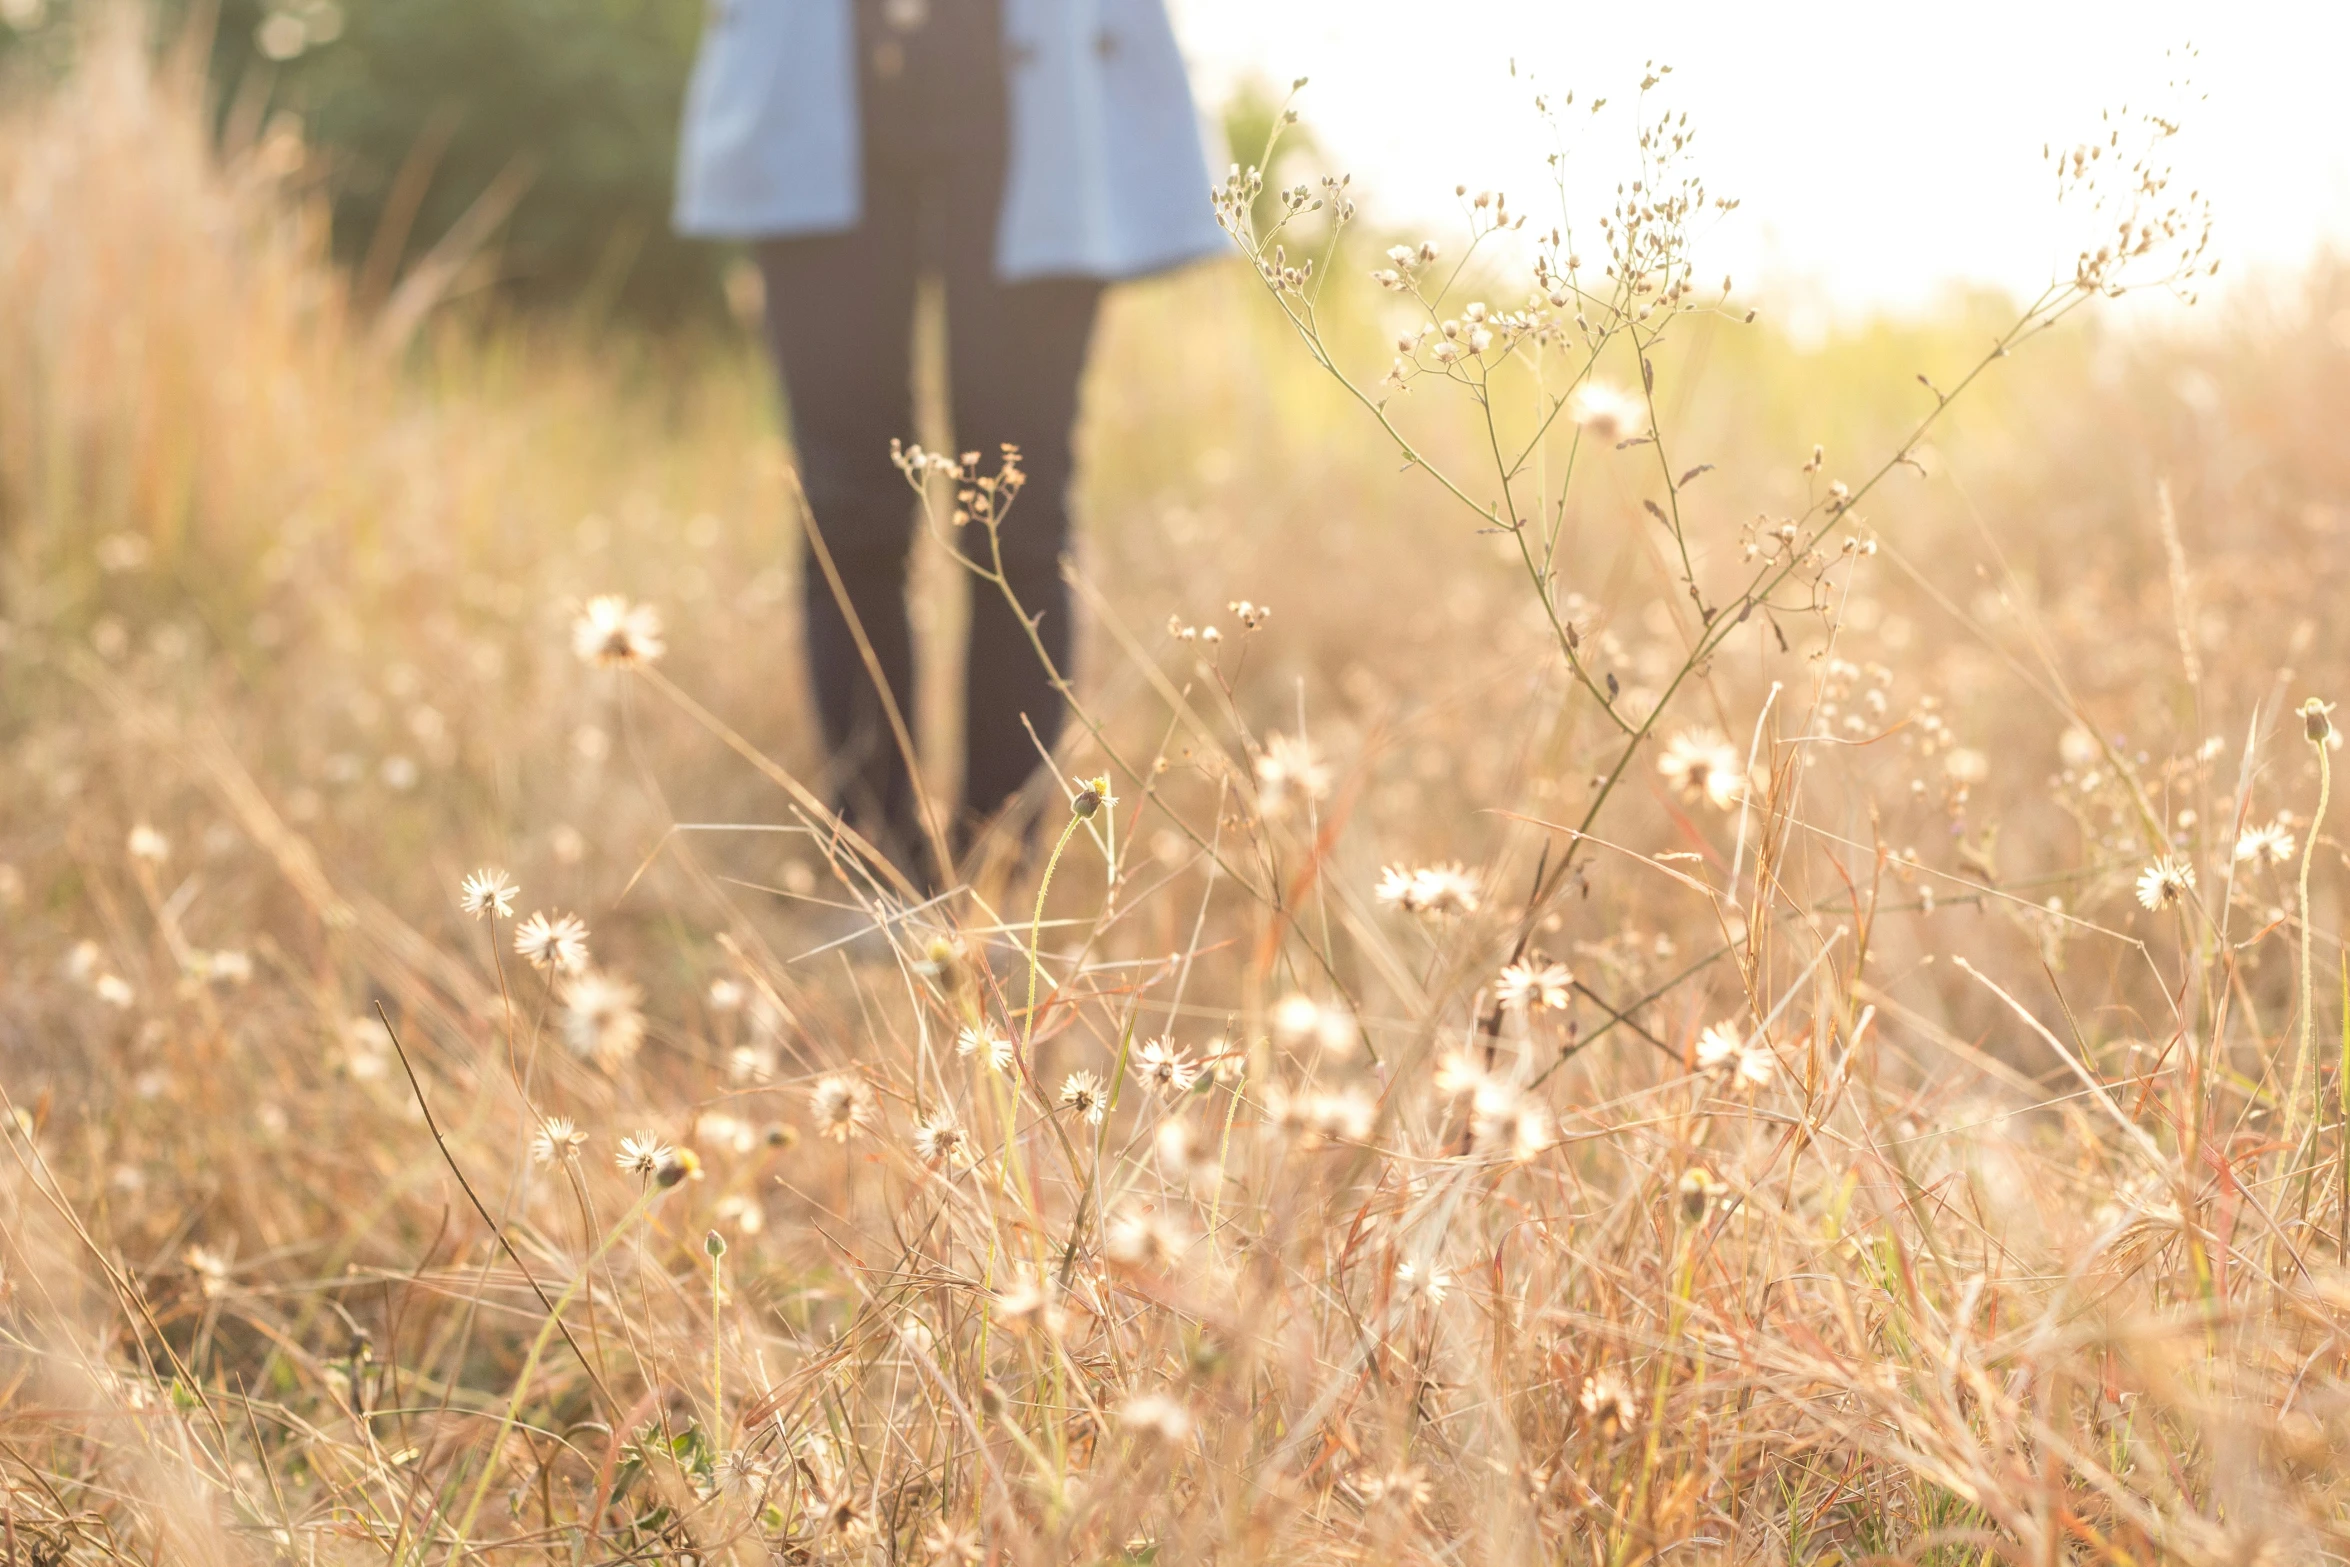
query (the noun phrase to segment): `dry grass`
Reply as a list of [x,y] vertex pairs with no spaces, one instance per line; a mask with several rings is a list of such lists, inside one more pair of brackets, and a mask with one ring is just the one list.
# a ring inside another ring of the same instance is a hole
[[[7,541],[0,1083],[13,1113],[0,1172],[0,1516],[11,1560],[1649,1561],[2234,1562],[2332,1559],[2345,1549],[2342,870],[2296,703],[2339,682],[2346,292],[2322,270],[2299,298],[2116,330],[2086,311],[1991,367],[1871,490],[1879,466],[2014,317],[1994,300],[1805,347],[1689,299],[1643,321],[1590,261],[1552,347],[1434,367],[1387,406],[1426,465],[1413,471],[1283,319],[1369,387],[1410,315],[1347,258],[1327,297],[1214,267],[1120,296],[1088,392],[1084,655],[1062,776],[1106,774],[1116,802],[1089,818],[1039,787],[1055,871],[1000,851],[951,897],[912,909],[827,824],[792,658],[791,486],[760,364],[744,345],[609,343],[442,311],[408,344],[349,311],[290,132],[203,137],[191,89],[116,36],[0,132],[0,520]],[[1425,470],[1499,505],[1479,452],[1566,391],[1592,339],[1619,386],[1644,342],[1670,459],[1556,431],[1487,530]],[[485,864],[587,922],[601,1000],[516,958],[513,921],[461,912],[460,879]],[[602,591],[661,607],[666,656],[598,668],[573,656],[572,621]],[[2191,895],[2142,910],[2132,884],[2157,855],[2194,868]],[[1382,901],[1383,866],[1464,868]],[[944,550],[929,560],[924,615],[953,617]],[[2239,837],[2277,820],[2296,848],[2238,859]]]

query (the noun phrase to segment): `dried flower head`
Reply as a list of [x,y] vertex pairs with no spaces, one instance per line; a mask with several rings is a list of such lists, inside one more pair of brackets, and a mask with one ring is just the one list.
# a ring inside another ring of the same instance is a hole
[[978,1534],[942,1518],[933,1522],[921,1537],[919,1544],[926,1567],[972,1567],[984,1559],[984,1550]]
[[1397,1291],[1400,1295],[1424,1297],[1432,1304],[1440,1304],[1456,1282],[1455,1277],[1442,1267],[1432,1263],[1424,1265],[1405,1260],[1397,1264],[1394,1275]]
[[1286,1043],[1295,1044],[1310,1041],[1326,1053],[1343,1058],[1351,1053],[1360,1039],[1356,1017],[1344,1006],[1335,1002],[1321,1002],[1302,993],[1292,993],[1274,1005],[1270,1019],[1275,1035]]
[[650,605],[633,605],[622,595],[602,595],[591,599],[573,625],[572,646],[577,658],[600,667],[632,667],[648,665],[659,659],[665,651],[658,612]]
[[484,868],[465,876],[460,888],[460,908],[466,913],[480,919],[511,918],[518,889],[502,869]]
[[1129,1268],[1163,1272],[1180,1261],[1188,1251],[1193,1237],[1171,1216],[1153,1208],[1127,1207],[1114,1214],[1104,1233],[1104,1254],[1110,1261]]
[[1106,1113],[1107,1097],[1102,1080],[1089,1069],[1070,1073],[1064,1080],[1057,1096],[1059,1105],[1092,1124],[1100,1125]]
[[133,827],[128,836],[126,848],[133,859],[152,864],[160,864],[170,857],[170,845],[168,839],[160,832],[146,822],[140,822]]
[[563,1034],[566,1045],[576,1056],[596,1062],[607,1071],[616,1070],[636,1054],[645,1037],[645,1021],[638,1007],[643,993],[634,985],[592,968],[567,977],[561,989]]
[[1050,1278],[1022,1269],[1006,1287],[995,1292],[994,1302],[996,1318],[1014,1331],[1041,1330],[1049,1334],[1058,1334],[1063,1326],[1063,1316]]
[[674,1156],[675,1151],[650,1131],[623,1136],[619,1144],[615,1159],[616,1167],[623,1173],[645,1178],[655,1177]]
[[1710,1071],[1723,1069],[1733,1064],[1744,1043],[1744,1034],[1733,1022],[1721,1021],[1710,1025],[1699,1036],[1695,1049],[1696,1063],[1701,1070]]
[[1699,729],[1677,733],[1668,741],[1657,770],[1677,792],[1690,801],[1701,799],[1724,812],[1737,804],[1743,791],[1743,765],[1734,747],[1715,729]]
[[1630,1391],[1620,1376],[1611,1371],[1602,1371],[1585,1379],[1578,1401],[1585,1418],[1603,1435],[1612,1435],[1633,1425],[1637,1419],[1637,1410]]
[[1331,771],[1304,737],[1273,733],[1254,762],[1254,770],[1259,782],[1259,807],[1266,817],[1280,817],[1290,808],[1293,798],[1313,803],[1327,797],[1331,784]]
[[1496,992],[1503,1005],[1517,1011],[1561,1010],[1571,1001],[1572,973],[1562,964],[1553,962],[1537,967],[1531,961],[1504,966],[1497,978]]
[[1186,1119],[1175,1117],[1162,1122],[1154,1135],[1154,1149],[1159,1166],[1169,1180],[1187,1187],[1203,1198],[1212,1194],[1221,1177],[1222,1171],[1217,1149],[1203,1130]]
[[2275,865],[2287,864],[2292,860],[2297,848],[2296,835],[2281,819],[2248,830],[2240,836],[2234,851],[2236,862],[2263,860]]
[[810,1113],[815,1129],[820,1136],[844,1145],[852,1136],[871,1129],[876,1110],[873,1092],[863,1079],[850,1073],[834,1073],[819,1079],[810,1091]]
[[516,952],[535,968],[575,974],[585,970],[590,960],[587,945],[588,929],[582,920],[568,913],[551,916],[542,911],[528,916],[517,926],[514,943]]
[[2158,910],[2183,900],[2197,884],[2191,863],[2183,858],[2164,856],[2152,861],[2139,875],[2136,885],[2136,898],[2147,910]]
[[1137,1053],[1136,1062],[1137,1075],[1150,1087],[1168,1096],[1179,1096],[1190,1091],[1200,1075],[1200,1069],[1171,1039],[1163,1037],[1146,1042]]
[[531,1158],[539,1165],[551,1165],[562,1159],[575,1158],[588,1137],[568,1118],[558,1116],[544,1119],[531,1143]]
[[195,1276],[202,1296],[207,1299],[219,1299],[229,1290],[229,1266],[227,1260],[219,1253],[206,1246],[189,1246],[183,1255],[183,1260]]
[[913,1134],[913,1146],[918,1157],[927,1164],[959,1164],[967,1161],[968,1147],[967,1134],[950,1112],[942,1108],[929,1117],[918,1122]]
[[1399,908],[1405,912],[1434,917],[1475,914],[1481,903],[1481,887],[1476,877],[1457,862],[1410,869],[1392,865],[1383,868],[1374,894],[1379,901]]
[[956,1049],[958,1054],[967,1058],[975,1058],[994,1071],[1002,1072],[1009,1069],[1014,1059],[1014,1047],[1008,1037],[990,1023],[983,1022],[963,1027],[957,1036]]
[[1685,1222],[1694,1223],[1701,1221],[1725,1189],[1719,1179],[1703,1166],[1690,1166],[1679,1179],[1676,1186],[1680,1214]]
[[1417,1466],[1401,1466],[1383,1473],[1358,1479],[1355,1483],[1366,1504],[1374,1507],[1383,1505],[1407,1512],[1415,1511],[1427,1505],[1432,1494],[1425,1471]]
[[1129,1397],[1118,1407],[1117,1416],[1120,1424],[1130,1432],[1170,1444],[1179,1444],[1189,1439],[1195,1424],[1187,1406],[1168,1392],[1154,1390]]
[[1596,440],[1612,446],[1641,433],[1647,426],[1647,410],[1640,400],[1606,382],[1586,379],[1569,397],[1567,417]]

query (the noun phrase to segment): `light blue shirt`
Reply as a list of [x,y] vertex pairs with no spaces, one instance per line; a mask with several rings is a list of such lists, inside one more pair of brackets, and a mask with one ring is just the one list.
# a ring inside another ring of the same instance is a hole
[[[1200,128],[1179,50],[1161,0],[1003,0],[1010,147],[996,239],[996,271],[1005,282],[1044,276],[1135,277],[1218,251],[1227,243],[1214,218]],[[687,95],[680,147],[674,226],[686,235],[735,238],[781,237],[852,230],[861,218],[861,180],[854,0],[714,0]]]

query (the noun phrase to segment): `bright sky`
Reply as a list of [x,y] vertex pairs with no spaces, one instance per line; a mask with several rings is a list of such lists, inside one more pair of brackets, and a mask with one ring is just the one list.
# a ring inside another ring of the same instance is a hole
[[[2186,132],[2172,143],[2182,178],[2213,197],[2224,278],[2291,270],[2328,242],[2350,242],[2350,5],[2337,0],[2232,0],[2226,7],[2172,0],[1985,0],[1929,7],[1906,0],[1687,0],[1678,6],[1578,5],[1539,0],[1169,0],[1206,104],[1252,73],[1280,85],[1310,75],[1300,114],[1372,209],[1398,221],[1444,220],[1455,184],[1500,188],[1543,221],[1543,144],[1526,85],[1507,74],[1513,57],[1548,89],[1611,100],[1597,122],[1577,114],[1594,189],[1611,190],[1629,145],[1627,106],[1648,58],[1676,67],[1659,96],[1690,112],[1708,190],[1744,200],[1701,251],[1701,276],[1736,273],[1741,291],[1836,314],[1926,304],[1952,282],[1988,282],[2029,294],[2076,248],[2055,209],[2041,147],[2095,137],[2102,107],[2186,105]],[[2177,63],[2165,54],[2192,44],[2196,103],[2166,93]]]

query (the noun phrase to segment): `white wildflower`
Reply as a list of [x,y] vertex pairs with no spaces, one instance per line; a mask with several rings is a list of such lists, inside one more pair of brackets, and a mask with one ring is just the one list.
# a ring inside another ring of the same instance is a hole
[[2273,865],[2284,865],[2291,861],[2296,851],[2297,841],[2294,832],[2281,819],[2246,831],[2239,839],[2233,857],[2239,862],[2264,859]]
[[589,960],[587,944],[588,928],[580,919],[567,913],[550,916],[542,911],[528,916],[516,929],[514,944],[516,952],[535,968],[573,974],[585,971]]
[[460,908],[467,914],[484,919],[511,918],[518,889],[503,870],[485,867],[465,876],[460,888]]
[[561,997],[564,1008],[562,1026],[565,1043],[576,1056],[594,1061],[607,1070],[615,1070],[635,1055],[645,1037],[645,1022],[639,1008],[643,993],[634,985],[594,969],[574,974],[563,983]]
[[1497,978],[1496,991],[1503,1004],[1514,1011],[1563,1010],[1571,999],[1572,973],[1562,964],[1553,962],[1537,967],[1531,961],[1504,966]]
[[872,1089],[861,1078],[849,1073],[834,1073],[819,1079],[810,1092],[810,1112],[818,1134],[830,1140],[845,1144],[851,1136],[870,1129],[877,1115]]
[[568,1117],[548,1117],[540,1126],[532,1141],[531,1155],[534,1162],[541,1165],[551,1165],[562,1159],[574,1157],[587,1140],[587,1136]]
[[1569,397],[1567,417],[1598,441],[1613,446],[1644,431],[1647,424],[1647,410],[1640,400],[1605,382],[1586,380]]
[[2137,900],[2148,910],[2157,910],[2184,899],[2197,883],[2192,865],[2183,858],[2161,857],[2148,864],[2136,881]]
[[665,651],[658,612],[651,605],[633,605],[622,595],[604,595],[591,599],[573,625],[572,646],[577,658],[601,667],[628,667],[648,665],[660,658]]
[[1708,728],[1679,732],[1670,739],[1658,764],[1659,773],[1687,800],[1704,800],[1716,809],[1726,811],[1738,803],[1743,791],[1744,769],[1735,748],[1717,731]]

